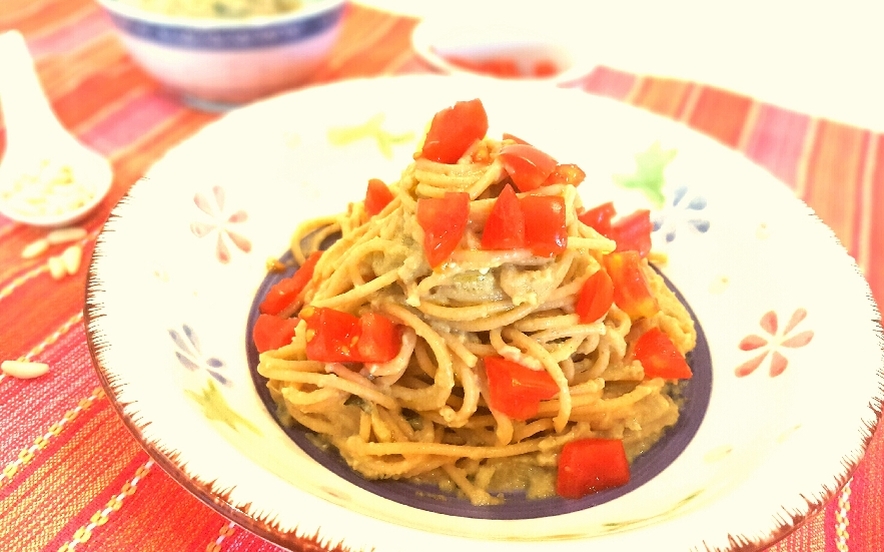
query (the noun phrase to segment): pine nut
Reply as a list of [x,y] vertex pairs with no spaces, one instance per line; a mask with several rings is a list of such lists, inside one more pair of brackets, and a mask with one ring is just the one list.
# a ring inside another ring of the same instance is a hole
[[39,238],[26,245],[21,252],[21,259],[31,259],[41,255],[48,250],[50,244],[47,239]]
[[82,248],[78,245],[72,245],[65,249],[61,255],[61,258],[67,274],[70,275],[76,274],[80,267],[82,255]]
[[69,227],[54,230],[47,234],[46,239],[50,245],[72,242],[82,239],[87,236],[87,229],[80,227]]
[[24,361],[5,360],[0,365],[0,369],[5,374],[9,376],[21,379],[32,379],[48,373],[49,369],[49,365],[45,363]]
[[67,275],[67,268],[64,261],[61,256],[53,256],[48,259],[48,266],[51,277],[56,280],[60,280]]

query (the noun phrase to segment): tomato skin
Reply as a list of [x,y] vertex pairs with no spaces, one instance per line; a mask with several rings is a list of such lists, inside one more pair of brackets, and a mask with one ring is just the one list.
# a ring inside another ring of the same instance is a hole
[[488,250],[509,250],[523,248],[525,244],[525,221],[519,200],[511,186],[507,184],[500,193],[495,201],[485,225],[480,242],[481,248]]
[[556,491],[559,496],[570,499],[575,499],[610,488],[622,486],[630,481],[630,470],[622,440],[589,438],[572,441],[565,444],[559,456],[557,472]]
[[541,186],[553,172],[557,165],[556,160],[544,152],[528,144],[512,144],[501,149],[499,155],[504,167],[516,187],[522,192],[528,192]]
[[543,78],[551,77],[557,75],[560,71],[558,66],[552,59],[542,59],[534,62],[532,69],[532,73],[534,77]]
[[585,172],[578,166],[574,164],[557,164],[553,171],[546,180],[543,185],[565,184],[569,184],[576,187],[585,179]]
[[615,251],[605,256],[603,262],[605,269],[610,276],[614,286],[614,303],[634,320],[645,317],[649,318],[659,312],[659,305],[651,292],[649,284],[641,268],[642,259],[637,251],[627,251],[619,252]]
[[262,353],[269,350],[277,349],[283,346],[290,344],[295,333],[295,328],[300,320],[297,318],[284,318],[269,314],[259,314],[253,327],[252,338],[258,352]]
[[559,196],[525,196],[520,199],[520,205],[525,221],[525,246],[531,250],[536,256],[551,257],[563,253],[567,245],[567,238],[566,217],[564,199]]
[[582,287],[575,305],[575,311],[578,315],[581,323],[591,323],[599,320],[605,316],[614,302],[614,285],[610,277],[604,269],[600,269],[589,277]]
[[632,250],[637,251],[642,258],[647,257],[651,248],[651,234],[653,227],[650,218],[650,211],[643,209],[621,218],[612,224],[606,236],[615,241],[617,251],[623,251]]
[[488,382],[490,407],[516,420],[526,420],[537,415],[540,401],[550,399],[558,393],[558,387],[550,375],[545,371],[536,371],[501,357],[493,356],[483,358]]
[[359,336],[357,342],[357,355],[361,362],[381,363],[389,361],[396,357],[401,347],[402,340],[400,327],[387,317],[370,311],[359,318]]
[[380,213],[393,199],[393,194],[384,182],[379,179],[373,178],[368,181],[364,204],[366,213],[370,217]]
[[354,362],[356,355],[356,343],[359,332],[359,318],[349,313],[330,308],[322,307],[317,308],[309,307],[302,311],[301,315],[307,323],[307,332],[306,354],[309,359],[324,362]]
[[655,327],[647,331],[639,337],[634,346],[633,355],[643,366],[646,378],[683,379],[691,379],[692,371],[686,360],[666,333]]
[[611,230],[613,217],[617,214],[613,202],[607,202],[586,211],[578,215],[578,220],[594,229],[599,233],[606,237]]
[[307,323],[307,334],[306,355],[311,360],[326,362],[348,362],[375,363],[389,361],[398,354],[401,344],[401,330],[393,321],[379,314],[370,312],[358,317],[349,313],[326,307],[308,307],[302,311],[301,316]]
[[418,198],[416,215],[419,224],[424,231],[424,248],[427,261],[434,268],[446,261],[462,239],[465,232],[469,216],[469,195],[464,192],[446,192],[442,198]]
[[473,143],[484,138],[488,128],[488,117],[482,102],[478,99],[466,101],[458,101],[452,106],[444,109],[435,114],[425,139],[420,156],[441,163],[454,163],[463,156]]
[[322,253],[321,251],[316,251],[309,256],[293,275],[278,282],[271,286],[259,306],[259,311],[264,314],[278,314],[295,301],[309,282],[312,277],[315,267]]

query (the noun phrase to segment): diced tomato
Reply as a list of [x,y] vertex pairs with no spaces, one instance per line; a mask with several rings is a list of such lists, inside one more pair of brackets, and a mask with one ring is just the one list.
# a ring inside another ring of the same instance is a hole
[[577,186],[585,179],[585,172],[578,166],[574,164],[558,164],[546,180],[543,185],[566,184]]
[[469,195],[464,192],[446,192],[442,198],[418,198],[416,215],[419,224],[424,232],[424,248],[427,259],[431,267],[437,267],[448,258],[460,242],[465,232],[469,216]]
[[301,314],[307,324],[307,333],[306,354],[309,359],[324,362],[354,362],[357,355],[356,344],[359,333],[359,318],[352,314],[334,309],[325,307],[315,308],[310,307],[303,310]]
[[646,378],[653,378],[658,377],[666,379],[688,379],[692,377],[692,371],[686,360],[666,333],[656,327],[647,331],[636,341],[633,352],[633,357],[642,364]]
[[360,317],[335,309],[323,307],[314,308],[309,307],[300,314],[307,324],[307,335],[306,354],[309,359],[324,362],[353,362],[372,363],[389,361],[397,355],[401,346],[401,331],[393,321],[377,313],[367,313]]
[[485,75],[501,78],[525,78],[529,77],[540,78],[552,77],[560,72],[556,63],[550,59],[542,59],[535,61],[526,73],[520,66],[516,57],[498,56],[475,59],[462,56],[450,55],[444,55],[445,59],[451,64],[462,69]]
[[566,217],[564,199],[559,196],[525,196],[520,199],[520,205],[525,221],[525,245],[537,256],[551,257],[562,253],[567,245]]
[[521,248],[525,246],[525,222],[519,200],[511,186],[506,185],[495,201],[485,225],[480,243],[482,249],[491,250],[508,250]]
[[607,236],[612,226],[612,222],[613,218],[616,214],[616,210],[612,202],[607,202],[586,211],[578,215],[578,220],[594,229],[604,236]]
[[395,358],[401,348],[402,340],[400,327],[387,317],[370,311],[359,318],[359,334],[356,347],[358,356],[361,362],[370,362],[375,363],[386,362]]
[[374,216],[383,210],[393,199],[393,194],[384,182],[375,178],[371,178],[368,183],[364,205],[366,213],[370,216]]
[[463,156],[473,143],[484,138],[488,128],[487,114],[483,105],[479,99],[457,102],[452,106],[441,110],[433,118],[422,149],[421,156],[430,160],[445,163],[454,163]]
[[252,338],[258,352],[262,353],[269,350],[277,349],[283,346],[290,344],[295,333],[295,328],[299,322],[299,318],[284,318],[269,314],[259,314],[253,327]]
[[502,132],[502,139],[505,140],[511,140],[519,144],[528,144],[528,142],[512,134],[504,132],[503,134]]
[[559,456],[557,472],[556,493],[564,498],[575,499],[603,490],[623,486],[630,481],[630,469],[622,440],[589,438],[572,441],[565,444]]
[[499,357],[485,357],[484,362],[488,385],[490,407],[516,420],[525,420],[535,416],[538,411],[540,401],[550,399],[558,393],[558,387],[550,375],[545,371],[532,370],[515,362]]
[[575,311],[578,315],[581,323],[589,323],[594,322],[604,317],[612,305],[614,298],[614,286],[610,277],[604,269],[600,269],[589,277],[582,287],[575,305]]
[[309,256],[293,275],[272,285],[259,306],[260,313],[277,315],[287,307],[296,301],[312,277],[316,265],[323,251],[316,251]]
[[535,62],[532,68],[534,78],[535,77],[542,78],[555,76],[559,73],[559,69],[557,65],[553,60],[547,59],[542,59]]
[[544,152],[528,144],[512,144],[501,149],[499,156],[505,169],[518,189],[523,192],[531,191],[541,186],[554,171],[557,165],[556,160]]
[[605,235],[616,242],[616,251],[622,251],[633,250],[638,252],[641,257],[647,257],[651,248],[651,237],[652,227],[649,210],[638,210],[627,216],[619,219],[611,225],[610,230]]
[[651,291],[641,267],[642,260],[637,251],[628,251],[618,252],[614,251],[604,257],[604,265],[613,283],[614,289],[614,301],[617,306],[629,315],[633,321],[643,317],[649,318],[659,312],[659,306]]

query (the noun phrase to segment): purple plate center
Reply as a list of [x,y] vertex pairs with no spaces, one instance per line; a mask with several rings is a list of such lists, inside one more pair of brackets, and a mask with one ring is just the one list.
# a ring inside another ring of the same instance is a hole
[[[686,357],[693,372],[693,377],[680,383],[680,391],[684,404],[679,419],[653,447],[635,459],[632,465],[630,482],[624,486],[599,492],[579,499],[565,499],[558,497],[539,499],[528,499],[521,493],[506,494],[504,504],[489,506],[474,506],[467,499],[441,492],[435,485],[393,480],[368,480],[350,468],[334,448],[324,449],[316,445],[308,436],[312,432],[300,426],[289,427],[279,423],[286,434],[314,460],[345,480],[374,494],[402,504],[436,513],[479,519],[527,519],[559,515],[590,508],[624,495],[641,486],[659,474],[678,457],[695,435],[707,410],[712,386],[711,358],[708,343],[702,328],[693,311],[677,288],[664,276],[666,283],[688,310],[697,330],[697,345]],[[270,413],[276,418],[276,406],[266,386],[267,379],[257,373],[258,353],[251,339],[252,329],[259,313],[257,307],[269,288],[281,279],[292,274],[272,274],[267,276],[260,287],[251,308],[247,328],[246,343],[250,372],[258,394]],[[292,262],[289,253],[282,261]]]

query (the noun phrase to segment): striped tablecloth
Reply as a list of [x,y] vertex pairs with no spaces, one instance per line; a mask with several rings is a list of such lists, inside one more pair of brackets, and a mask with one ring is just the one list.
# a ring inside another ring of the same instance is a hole
[[[32,381],[0,376],[0,551],[52,550],[175,551],[274,550],[274,546],[232,524],[185,491],[154,464],[121,423],[99,385],[86,344],[83,321],[85,269],[58,281],[51,276],[47,262],[57,249],[30,260],[21,257],[24,246],[47,233],[0,217],[0,358],[48,362],[51,373]],[[856,258],[880,305],[884,302],[884,135],[822,119],[697,83],[642,76],[599,66],[574,86],[671,117],[734,148],[781,179],[814,208]],[[3,0],[0,6],[0,30],[21,30],[36,60],[39,76],[61,121],[83,141],[111,159],[116,175],[110,199],[83,224],[89,232],[81,241],[87,260],[100,228],[115,202],[162,154],[219,116],[193,110],[168,94],[128,58],[104,13],[90,0]],[[871,552],[884,550],[884,432],[879,428],[864,460],[848,483],[822,510],[769,550],[780,552]],[[346,14],[343,36],[327,66],[313,79],[316,84],[354,77],[431,71],[410,49],[409,35],[417,20],[351,4]]]

